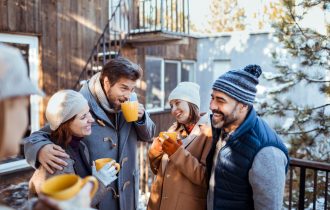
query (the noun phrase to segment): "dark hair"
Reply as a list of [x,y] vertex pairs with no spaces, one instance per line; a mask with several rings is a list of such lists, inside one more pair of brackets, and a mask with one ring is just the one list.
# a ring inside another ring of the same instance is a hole
[[112,87],[118,80],[122,78],[126,78],[135,81],[139,79],[142,75],[142,70],[140,66],[123,57],[117,57],[117,58],[110,60],[103,68],[101,73],[100,80],[102,85],[104,79],[106,76],[109,80]]
[[[199,108],[198,109],[197,105],[193,104],[194,103],[187,102],[189,107],[189,113],[188,122],[193,123],[191,124],[196,124],[200,117]],[[176,130],[180,128],[182,124],[181,123],[177,123],[177,127],[174,129]]]
[[73,133],[71,131],[70,126],[71,122],[75,119],[75,116],[73,117],[67,121],[61,124],[56,130],[51,132],[51,138],[54,142],[56,144],[61,146],[62,147],[66,148],[70,142],[71,142]]

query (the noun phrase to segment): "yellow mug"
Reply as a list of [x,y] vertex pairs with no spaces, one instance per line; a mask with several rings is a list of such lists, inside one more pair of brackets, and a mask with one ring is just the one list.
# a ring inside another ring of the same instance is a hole
[[77,175],[73,174],[60,174],[62,175],[57,175],[52,177],[48,179],[43,183],[41,187],[41,191],[44,195],[48,196],[57,200],[67,200],[75,196],[82,188],[87,182],[92,182],[93,184],[93,189],[91,193],[90,192],[90,197],[93,198],[98,188],[98,181],[95,177],[91,176],[88,176],[82,179],[82,178]]
[[124,117],[127,122],[133,122],[138,120],[138,101],[127,101],[123,103],[121,103],[121,109],[123,113]]
[[174,141],[177,141],[177,132],[160,132],[159,135],[159,137],[163,139],[163,140],[167,140],[167,139],[164,135],[164,134]]
[[[97,171],[104,167],[104,165],[112,161],[114,159],[110,158],[103,158],[95,160],[95,166]],[[117,172],[118,173],[120,169],[120,164],[116,162],[114,164],[116,168]]]

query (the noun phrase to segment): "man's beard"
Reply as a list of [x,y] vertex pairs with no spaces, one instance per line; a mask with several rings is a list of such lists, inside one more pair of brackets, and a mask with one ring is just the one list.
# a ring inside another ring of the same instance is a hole
[[221,116],[221,118],[217,120],[212,117],[212,123],[213,127],[218,128],[223,128],[223,129],[228,127],[232,124],[237,120],[236,111],[236,105],[234,109],[230,114],[226,115],[220,111],[218,110],[214,110],[211,112],[222,115]]
[[222,118],[219,120],[214,119],[214,117],[212,117],[212,123],[213,127],[218,128],[222,128],[225,122],[224,115],[221,113],[218,114],[222,114]]
[[112,109],[117,112],[117,111],[121,110],[121,107],[119,103],[119,105],[114,103],[115,99],[114,100],[111,96],[111,92],[106,94],[111,110]]

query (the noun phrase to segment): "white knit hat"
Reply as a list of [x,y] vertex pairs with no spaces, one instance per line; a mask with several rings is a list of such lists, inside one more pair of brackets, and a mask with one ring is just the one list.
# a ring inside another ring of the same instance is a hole
[[200,96],[199,91],[200,87],[198,84],[191,82],[182,82],[178,84],[178,86],[174,89],[173,89],[169,96],[168,100],[170,101],[176,99],[178,99],[186,101],[196,105],[200,110]]
[[50,99],[47,106],[46,111],[46,117],[49,123],[52,130],[56,130],[59,126],[81,112],[88,104],[87,100],[85,99],[81,93],[71,90],[61,90],[54,94]]
[[43,96],[43,92],[41,91],[34,85],[32,83],[28,76],[27,66],[26,63],[18,49],[0,43],[0,101],[12,97],[21,96],[25,96],[33,94],[37,94]]

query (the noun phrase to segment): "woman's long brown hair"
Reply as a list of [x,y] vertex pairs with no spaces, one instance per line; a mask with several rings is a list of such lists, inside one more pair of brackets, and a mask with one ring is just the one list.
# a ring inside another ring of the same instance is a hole
[[51,132],[51,138],[54,142],[54,143],[63,147],[66,148],[70,142],[71,142],[73,133],[72,132],[70,128],[71,121],[72,122],[75,118],[75,116],[73,117],[67,121],[61,124],[56,130]]
[[[195,104],[188,102],[187,101],[189,108],[189,115],[188,120],[189,124],[196,124],[198,121],[200,117],[199,109]],[[183,124],[177,122],[177,126],[176,126],[175,130],[179,129]]]

